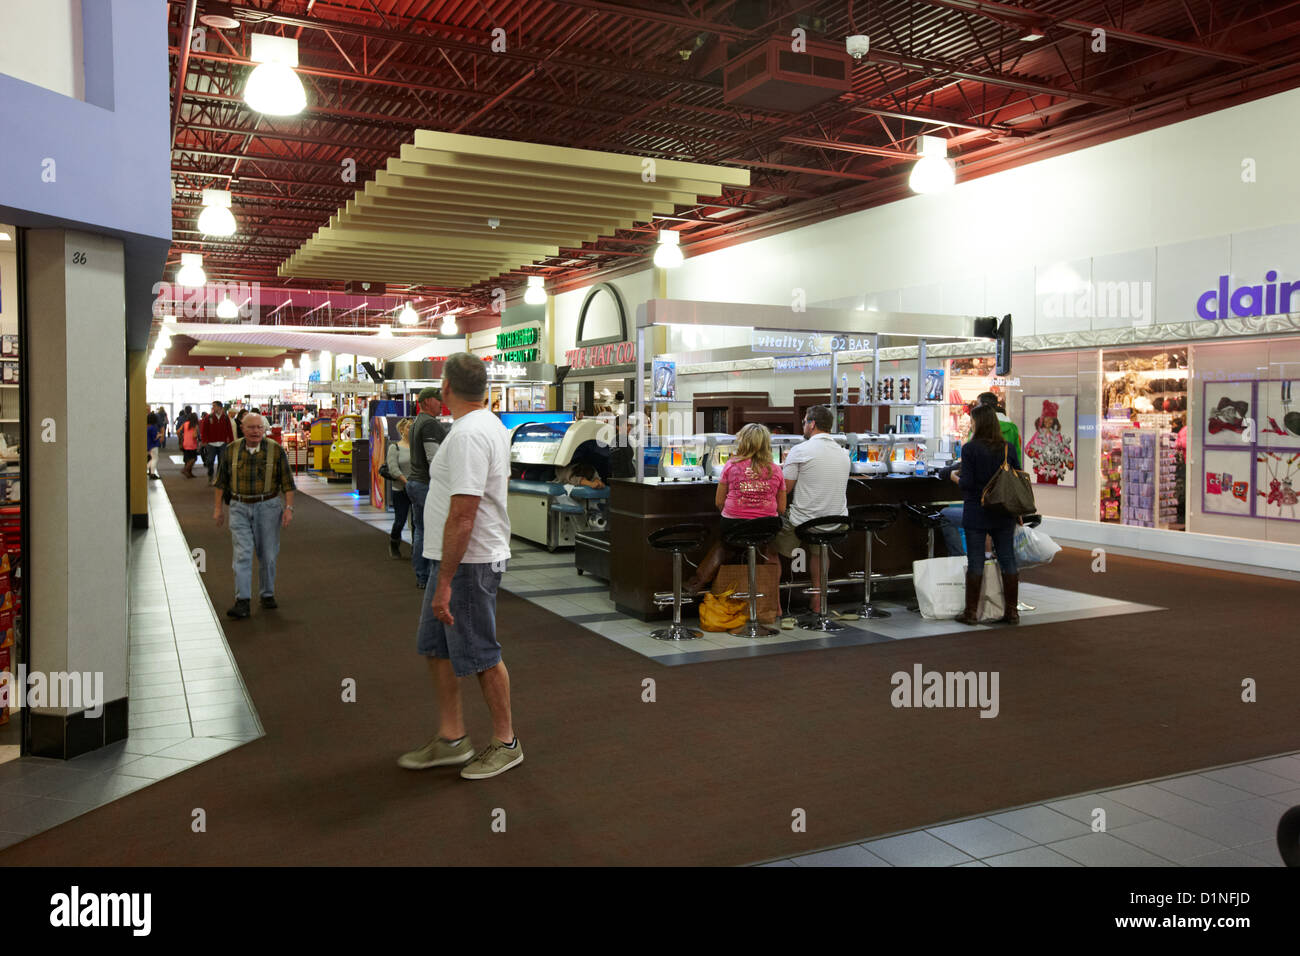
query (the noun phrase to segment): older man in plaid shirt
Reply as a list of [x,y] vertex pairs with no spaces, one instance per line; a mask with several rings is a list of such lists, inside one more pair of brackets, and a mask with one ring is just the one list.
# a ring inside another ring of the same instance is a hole
[[241,619],[250,617],[253,553],[258,557],[260,604],[265,609],[275,609],[274,585],[280,530],[290,524],[294,510],[295,485],[286,452],[279,444],[265,437],[266,421],[259,413],[249,413],[242,420],[243,437],[225,446],[222,452],[218,472],[214,480],[214,519],[219,526],[223,521],[223,497],[228,493],[230,497],[230,528],[233,542],[236,602],[226,613],[233,618]]

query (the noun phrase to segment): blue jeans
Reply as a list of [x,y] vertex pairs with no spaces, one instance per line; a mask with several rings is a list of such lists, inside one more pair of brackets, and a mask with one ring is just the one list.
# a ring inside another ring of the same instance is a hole
[[968,574],[981,577],[984,571],[985,557],[983,543],[986,534],[992,538],[994,552],[1003,575],[1019,573],[1014,548],[1015,524],[1001,528],[979,529],[966,529],[967,542],[971,545],[967,553],[968,561]]
[[390,538],[395,544],[399,542],[406,525],[411,506],[410,499],[406,491],[402,490],[399,483],[394,482],[390,484],[392,502],[394,509],[394,521],[390,533]]
[[278,497],[251,504],[232,500],[229,507],[229,522],[232,538],[236,596],[238,600],[251,600],[252,562],[255,552],[259,563],[259,596],[273,596],[276,566],[284,504],[283,498]]
[[427,483],[408,480],[406,486],[406,492],[411,510],[413,526],[413,538],[411,562],[418,583],[422,588],[428,583],[431,561],[424,557],[424,511],[429,488]]
[[960,556],[966,554],[965,543],[962,533],[963,505],[957,504],[940,509],[943,521],[941,529],[949,556]]

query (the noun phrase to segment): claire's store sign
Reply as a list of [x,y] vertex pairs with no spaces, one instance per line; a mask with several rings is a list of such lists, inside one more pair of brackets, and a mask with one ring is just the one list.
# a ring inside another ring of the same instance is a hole
[[1263,284],[1239,286],[1230,292],[1230,275],[1219,275],[1217,287],[1201,294],[1197,300],[1197,313],[1203,319],[1209,320],[1281,314],[1293,312],[1293,294],[1300,291],[1300,281],[1277,282],[1278,274],[1275,270],[1269,270],[1265,275]]
[[594,368],[635,363],[635,343],[628,341],[583,347],[566,350],[566,362],[573,369]]

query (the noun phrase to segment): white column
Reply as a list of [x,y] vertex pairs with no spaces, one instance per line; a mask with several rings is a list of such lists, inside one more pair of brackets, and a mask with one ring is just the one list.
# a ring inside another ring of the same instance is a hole
[[98,722],[77,715],[81,706],[32,710],[32,752],[66,758],[125,737],[128,664],[128,568],[127,397],[123,247],[119,239],[63,230],[31,230],[26,237],[28,383],[29,412],[23,453],[29,456],[32,481],[23,491],[30,517],[29,670],[102,674],[103,702],[109,705]]

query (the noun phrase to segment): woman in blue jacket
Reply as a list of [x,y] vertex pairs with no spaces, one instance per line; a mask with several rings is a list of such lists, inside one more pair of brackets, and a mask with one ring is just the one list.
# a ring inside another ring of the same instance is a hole
[[1000,622],[1011,624],[1020,623],[1017,609],[1019,574],[1014,549],[1014,536],[1018,521],[1017,517],[992,512],[983,508],[980,501],[984,488],[1006,461],[1018,470],[1021,466],[1020,451],[1003,438],[996,410],[982,404],[972,411],[973,436],[962,448],[960,471],[954,474],[963,495],[963,527],[966,535],[968,564],[965,585],[965,611],[955,619],[965,625],[979,624],[978,609],[985,563],[984,542],[986,536],[992,537],[994,551],[1002,573],[1006,611]]

